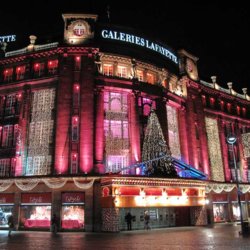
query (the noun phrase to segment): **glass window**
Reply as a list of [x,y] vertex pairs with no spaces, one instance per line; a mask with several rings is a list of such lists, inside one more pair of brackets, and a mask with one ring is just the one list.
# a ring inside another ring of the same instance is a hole
[[5,111],[5,115],[14,115],[15,113],[15,108],[17,100],[16,99],[16,94],[11,94],[13,95],[7,95],[6,98]]
[[77,141],[79,138],[79,117],[77,116],[73,116],[72,119],[72,141]]
[[73,107],[77,107],[79,106],[80,96],[80,88],[79,84],[74,84],[73,89]]
[[33,228],[50,228],[51,212],[51,206],[49,205],[22,205],[20,208],[20,226],[26,228],[26,229]]
[[141,70],[137,70],[137,75],[138,81],[143,81],[144,80],[143,75],[143,71]]
[[1,205],[0,208],[0,228],[3,227],[8,227],[8,217],[12,214],[13,208],[13,206],[9,205]]
[[128,77],[127,68],[127,67],[119,65],[117,71],[117,75],[118,77],[127,78]]
[[62,228],[65,229],[83,229],[84,227],[84,206],[82,205],[63,205],[62,208]]
[[58,65],[58,60],[51,60],[49,61],[48,62],[48,74],[53,75],[57,73]]
[[80,70],[81,68],[81,56],[76,56],[75,59],[75,70]]
[[155,82],[155,78],[153,74],[151,73],[147,73],[147,82],[151,84],[154,84]]
[[36,77],[40,77],[44,75],[45,65],[45,63],[35,63],[34,66],[34,76]]
[[[122,168],[127,166],[129,162],[129,140],[128,129],[127,98],[127,94],[123,93],[105,92],[104,95],[104,103],[105,117],[104,121],[105,141],[106,166],[106,171],[109,172],[116,171]],[[126,174],[129,171],[124,171]]]
[[77,173],[78,171],[78,153],[74,152],[72,152],[71,157],[71,173]]
[[10,159],[6,158],[8,159],[0,159],[0,176],[3,177],[10,176]]
[[12,146],[13,132],[13,125],[7,125],[3,126],[2,142],[2,147],[10,147]]
[[113,76],[114,75],[113,72],[113,65],[109,64],[103,64],[103,74],[107,76]]
[[11,82],[13,77],[13,68],[7,68],[9,69],[5,69],[3,73],[4,75],[4,82]]
[[25,66],[18,66],[16,69],[16,80],[23,80],[25,76]]

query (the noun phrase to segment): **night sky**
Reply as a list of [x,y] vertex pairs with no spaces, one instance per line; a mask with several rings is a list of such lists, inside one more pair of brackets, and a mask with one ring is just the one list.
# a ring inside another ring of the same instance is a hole
[[[107,22],[107,5],[110,9],[110,19],[112,24],[120,25],[134,28],[147,35],[161,41],[176,50],[183,48],[199,58],[198,64],[199,74],[201,79],[211,82],[210,76],[217,75],[217,82],[223,87],[227,87],[227,82],[233,82],[233,88],[242,93],[241,87],[248,87],[250,80],[250,71],[248,65],[250,38],[248,38],[250,27],[250,9],[247,5],[247,1],[238,1],[233,3],[216,1],[218,3],[206,3],[203,1],[166,1],[162,0],[144,1],[129,0],[125,1],[97,0],[66,0],[62,1],[44,0],[39,2],[26,0],[17,2],[7,1],[1,2],[0,9],[0,35],[17,34],[17,43],[9,45],[9,50],[26,46],[29,42],[28,36],[32,34],[38,36],[37,44],[56,40],[58,38],[62,38],[64,25],[61,15],[63,13],[89,13],[98,14],[99,21]],[[250,95],[250,86],[248,92]]]

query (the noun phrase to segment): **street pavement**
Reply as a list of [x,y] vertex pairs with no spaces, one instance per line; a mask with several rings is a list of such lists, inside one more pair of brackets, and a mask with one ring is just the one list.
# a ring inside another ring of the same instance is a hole
[[8,237],[8,231],[4,230],[0,230],[0,250],[35,250],[86,250],[110,250],[108,249],[117,250],[133,250],[137,249],[148,250],[212,250],[231,250],[235,249],[250,250],[250,237],[243,237],[239,234],[240,226],[232,223],[226,224],[218,224],[212,227],[188,227],[172,228],[145,230],[125,231],[118,233],[97,233],[75,232],[67,232],[59,233],[54,236],[50,232],[16,231],[12,232],[11,237]]

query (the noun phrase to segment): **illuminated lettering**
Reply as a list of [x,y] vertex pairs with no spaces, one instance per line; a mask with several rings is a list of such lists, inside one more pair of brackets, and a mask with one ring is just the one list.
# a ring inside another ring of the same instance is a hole
[[8,35],[4,36],[0,36],[0,43],[8,42],[6,43],[11,42],[17,41],[16,40],[16,35]]
[[101,32],[101,36],[105,39],[117,40],[120,41],[134,44],[154,51],[166,57],[175,63],[178,64],[178,59],[176,55],[166,48],[156,43],[154,43],[148,40],[141,37],[126,33],[118,31],[108,30],[102,30]]

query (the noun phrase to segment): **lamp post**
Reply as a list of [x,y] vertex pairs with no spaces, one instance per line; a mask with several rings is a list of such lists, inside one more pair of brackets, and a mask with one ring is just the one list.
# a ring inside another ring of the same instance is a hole
[[239,185],[238,174],[236,160],[234,149],[234,144],[235,144],[237,140],[236,136],[232,135],[231,135],[227,137],[227,143],[231,145],[233,154],[233,158],[235,171],[235,175],[237,191],[238,204],[239,206],[240,215],[241,231],[242,235],[245,235],[246,233],[246,229],[243,225],[243,216],[241,203],[240,196],[240,190]]

